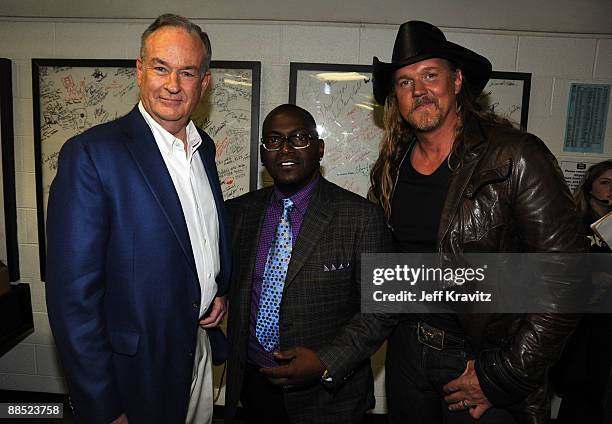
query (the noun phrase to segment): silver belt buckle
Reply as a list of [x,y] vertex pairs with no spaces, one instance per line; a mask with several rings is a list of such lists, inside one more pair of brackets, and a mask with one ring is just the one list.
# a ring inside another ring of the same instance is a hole
[[[417,322],[417,337],[419,342],[431,348],[439,351],[443,350],[444,344],[444,331],[439,331],[437,334],[422,325],[422,322]],[[435,345],[431,343],[439,341],[439,344]]]

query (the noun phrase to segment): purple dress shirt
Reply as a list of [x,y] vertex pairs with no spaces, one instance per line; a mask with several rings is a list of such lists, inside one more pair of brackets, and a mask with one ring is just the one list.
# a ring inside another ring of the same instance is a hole
[[[279,365],[274,359],[273,354],[265,351],[257,339],[255,333],[256,322],[263,282],[263,277],[268,253],[272,245],[277,227],[283,213],[283,194],[275,187],[269,204],[266,211],[260,233],[251,292],[249,335],[247,358],[250,363],[263,367],[273,367]],[[294,203],[294,207],[289,213],[292,230],[292,247],[295,245],[312,193],[319,180],[318,176],[303,188],[290,197]]]

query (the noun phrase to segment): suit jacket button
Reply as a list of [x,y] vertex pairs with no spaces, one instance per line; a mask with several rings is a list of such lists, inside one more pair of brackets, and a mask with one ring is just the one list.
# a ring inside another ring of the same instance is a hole
[[193,351],[189,351],[188,354],[189,357],[193,357],[194,356],[194,352]]
[[196,301],[195,300],[192,304],[193,308],[199,309],[200,305],[200,302]]

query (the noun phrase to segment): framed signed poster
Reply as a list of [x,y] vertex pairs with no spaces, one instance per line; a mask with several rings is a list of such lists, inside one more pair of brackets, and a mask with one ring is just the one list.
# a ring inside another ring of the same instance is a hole
[[290,63],[290,79],[289,102],[302,107],[310,112],[315,119],[319,135],[325,142],[325,154],[321,164],[322,174],[329,180],[360,195],[366,196],[369,185],[369,175],[371,167],[378,155],[378,146],[383,133],[382,128],[382,107],[373,100],[370,66],[302,63]]
[[14,282],[20,279],[17,228],[17,221],[15,179],[13,111],[12,78],[12,65],[10,59],[0,58],[0,139],[1,143],[0,154],[0,176],[2,180],[0,186],[0,259],[8,268],[9,280]]

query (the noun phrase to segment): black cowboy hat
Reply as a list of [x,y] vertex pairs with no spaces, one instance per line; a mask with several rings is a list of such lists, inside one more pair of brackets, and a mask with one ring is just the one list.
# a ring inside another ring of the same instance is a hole
[[488,59],[472,51],[457,44],[447,41],[441,30],[435,26],[421,21],[410,21],[401,25],[395,40],[391,63],[381,62],[377,57],[373,57],[373,89],[375,100],[383,106],[389,92],[393,75],[396,70],[405,66],[424,60],[434,58],[442,58],[451,61],[461,69],[474,96],[478,96],[482,91],[490,77],[492,70],[492,65]]

